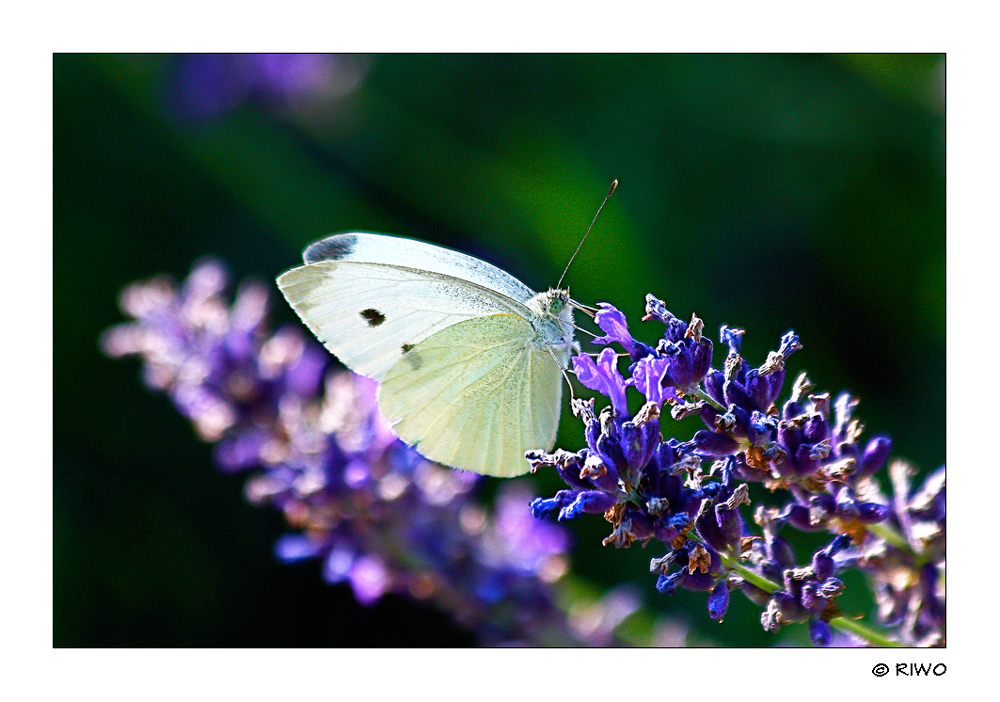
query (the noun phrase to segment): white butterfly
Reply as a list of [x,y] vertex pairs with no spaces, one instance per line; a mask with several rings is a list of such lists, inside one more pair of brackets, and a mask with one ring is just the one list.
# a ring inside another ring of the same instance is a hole
[[537,294],[503,270],[466,254],[415,240],[372,233],[343,233],[320,240],[304,250],[305,265],[283,273],[276,282],[287,300],[320,341],[351,370],[380,381],[378,404],[400,438],[431,460],[460,469],[508,478],[528,472],[525,450],[552,450],[561,411],[562,375],[572,351],[580,352],[573,336],[573,314],[568,291],[559,289]]

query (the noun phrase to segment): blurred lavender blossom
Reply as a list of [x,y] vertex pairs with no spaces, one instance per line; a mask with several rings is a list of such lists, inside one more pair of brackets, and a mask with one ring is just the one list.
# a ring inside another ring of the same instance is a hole
[[597,645],[620,643],[613,630],[640,606],[639,597],[621,589],[586,604],[586,615],[559,607],[557,585],[568,569],[568,534],[562,527],[533,520],[528,507],[531,497],[515,482],[501,489],[490,511],[475,498],[482,477],[430,463],[397,439],[377,409],[374,381],[330,368],[332,357],[295,325],[271,332],[266,319],[270,296],[266,288],[253,282],[240,287],[231,306],[225,298],[229,276],[220,262],[199,260],[180,287],[163,277],[130,285],[121,296],[121,309],[136,320],[107,329],[100,340],[103,350],[111,357],[140,356],[146,386],[166,393],[204,441],[213,442],[215,462],[223,471],[253,470],[244,490],[249,502],[280,508],[293,531],[278,539],[276,554],[285,562],[322,558],[324,578],[330,583],[348,582],[360,604],[373,604],[388,592],[430,602],[477,633],[482,644]]
[[330,104],[354,91],[361,83],[369,70],[370,57],[354,54],[189,54],[176,57],[172,63],[165,87],[165,97],[173,113],[184,121],[197,123],[220,117],[248,101],[255,101],[269,108],[306,110]]

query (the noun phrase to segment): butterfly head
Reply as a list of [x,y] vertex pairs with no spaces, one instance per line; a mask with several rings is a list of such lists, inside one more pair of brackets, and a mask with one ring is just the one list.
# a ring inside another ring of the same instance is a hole
[[543,294],[545,298],[545,308],[549,315],[555,317],[563,317],[562,312],[570,306],[569,290],[559,289],[550,289],[548,292]]
[[535,311],[537,318],[532,322],[539,334],[538,340],[545,345],[559,349],[559,361],[562,368],[568,364],[568,353],[577,348],[573,335],[574,329],[573,309],[568,289],[551,289],[535,296],[527,305]]

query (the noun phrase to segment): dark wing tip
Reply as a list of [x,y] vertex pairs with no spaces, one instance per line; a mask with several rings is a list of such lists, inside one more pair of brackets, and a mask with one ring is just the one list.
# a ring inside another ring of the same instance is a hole
[[310,264],[322,261],[334,261],[344,259],[354,251],[357,241],[357,236],[353,234],[338,234],[326,238],[309,245],[303,252],[304,263]]

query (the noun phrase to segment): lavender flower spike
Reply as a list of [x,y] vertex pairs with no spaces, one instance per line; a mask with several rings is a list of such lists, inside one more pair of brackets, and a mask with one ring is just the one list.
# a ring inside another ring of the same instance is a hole
[[[226,471],[254,470],[244,486],[248,501],[282,511],[292,530],[276,543],[277,557],[286,562],[320,558],[327,582],[348,582],[360,604],[373,604],[389,592],[430,602],[480,634],[482,644],[577,645],[615,641],[609,628],[581,629],[557,604],[558,581],[567,571],[568,534],[559,526],[535,520],[527,508],[532,496],[515,482],[498,492],[492,511],[475,499],[481,476],[432,464],[400,441],[377,410],[374,381],[327,367],[333,358],[295,326],[271,332],[265,317],[270,293],[259,285],[242,285],[232,306],[223,298],[228,284],[226,269],[216,261],[202,260],[180,287],[163,277],[130,286],[122,296],[122,309],[135,319],[105,331],[100,344],[111,357],[140,356],[146,385],[168,394],[178,409],[193,422],[201,439],[214,443],[217,466]],[[628,615],[618,597],[608,627]]]
[[[679,587],[708,593],[707,610],[713,620],[724,616],[732,589],[739,589],[761,608],[761,626],[772,632],[792,623],[805,623],[815,645],[832,645],[835,629],[880,645],[911,641],[926,645],[943,642],[943,539],[944,533],[943,468],[915,495],[909,487],[906,468],[890,468],[896,498],[891,501],[879,495],[872,479],[889,457],[891,440],[879,435],[862,446],[860,424],[851,417],[858,401],[845,393],[832,402],[828,393],[813,393],[805,373],[796,378],[790,399],[778,406],[788,356],[803,348],[795,331],[788,331],[760,366],[751,366],[740,354],[744,330],[722,326],[720,337],[728,351],[720,368],[712,367],[712,344],[702,335],[703,323],[696,315],[686,324],[668,311],[662,301],[649,294],[643,320],[663,322],[666,331],[654,349],[632,339],[624,315],[605,302],[600,305],[601,344],[619,343],[631,360],[627,376],[619,374],[611,348],[602,349],[596,363],[587,355],[572,358],[580,382],[610,399],[611,407],[597,412],[593,401],[576,400],[574,411],[584,422],[587,447],[577,452],[535,453],[528,457],[535,469],[553,465],[570,489],[533,501],[532,512],[541,519],[556,511],[561,520],[599,512],[613,527],[602,543],[620,548],[658,541],[666,551],[650,563],[657,590],[668,595]],[[851,568],[859,568],[877,582],[883,623],[895,628],[887,635],[842,615],[834,602],[846,587],[837,574]],[[832,540],[812,556],[809,566],[799,566],[786,534],[793,529],[829,533]],[[786,496],[784,507],[757,507],[753,518],[761,533],[755,534],[739,511],[750,502],[753,482]],[[698,415],[705,426],[685,441],[661,438],[660,421],[667,413],[674,420]],[[627,387],[638,389],[647,402],[634,418],[624,400]],[[900,572],[910,585],[900,590]]]

